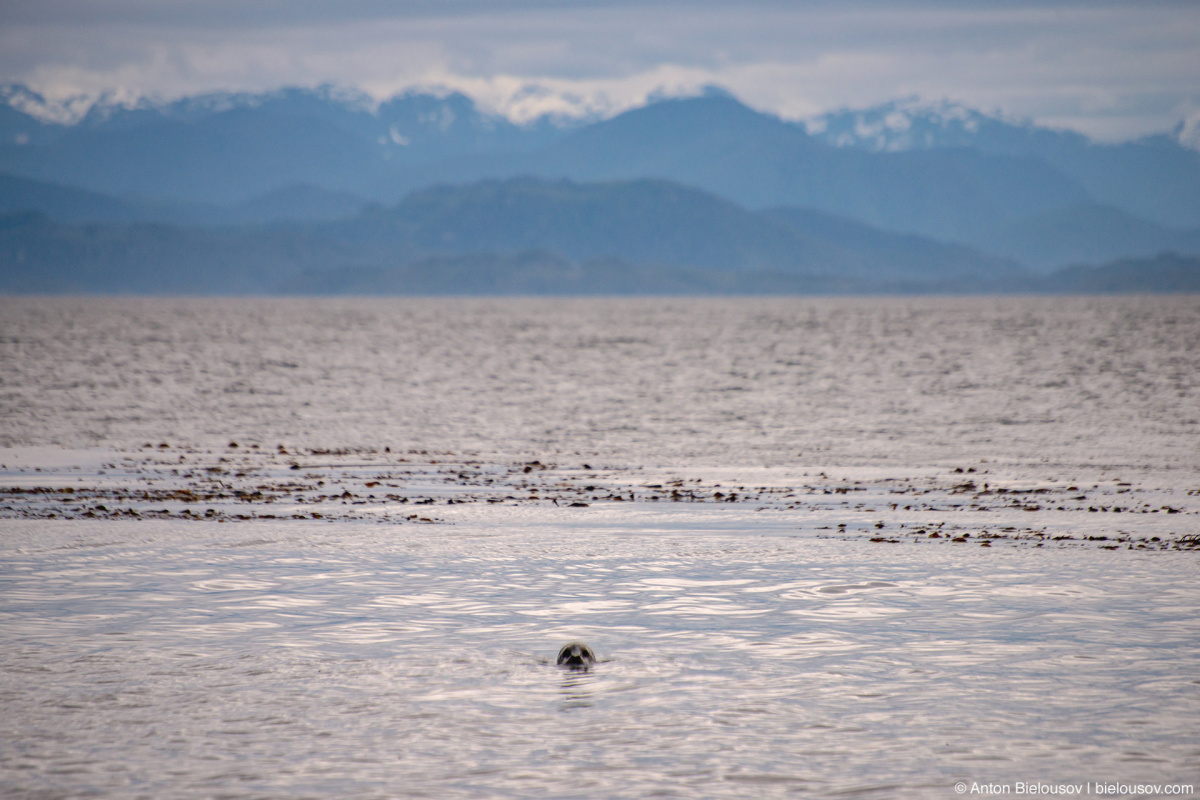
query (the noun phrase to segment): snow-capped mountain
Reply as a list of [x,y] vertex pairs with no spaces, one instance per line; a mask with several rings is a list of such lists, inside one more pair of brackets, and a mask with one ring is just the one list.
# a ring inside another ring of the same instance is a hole
[[100,98],[84,110],[53,104],[23,86],[0,87],[0,171],[118,195],[192,202],[235,203],[288,186],[309,184],[337,191],[351,191],[387,199],[389,173],[399,169],[426,168],[442,159],[523,151],[543,146],[563,134],[566,121],[543,119],[519,127],[503,117],[480,110],[471,99],[459,93],[409,92],[379,103],[360,93],[327,87],[316,89],[288,88],[266,93],[216,93],[167,102],[142,99],[130,103],[114,97]]
[[[593,123],[544,117],[521,126],[454,92],[409,92],[378,103],[358,92],[327,87],[248,94],[211,94],[166,102],[110,96],[90,105],[52,104],[24,87],[0,87],[0,174],[11,175],[0,209],[41,211],[62,222],[144,220],[185,224],[249,223],[291,218],[314,220],[352,214],[368,202],[391,204],[425,187],[525,176],[591,182],[656,178],[700,189],[749,209],[806,208],[857,221],[881,230],[967,244],[1041,268],[1102,255],[1151,255],[1146,247],[1193,241],[1189,231],[1200,227],[1200,155],[1166,134],[1117,145],[1098,144],[1077,133],[1047,129],[951,104],[899,101],[867,109],[838,111],[800,125],[748,107],[726,92],[662,99]],[[1070,236],[1053,235],[1069,223]]]
[[1188,143],[1195,137],[1185,120],[1170,134],[1161,134],[1119,144],[1099,144],[1078,133],[1040,127],[1029,122],[1009,120],[948,102],[926,103],[909,98],[864,109],[835,111],[806,121],[809,133],[832,146],[881,153],[966,149],[994,155],[1038,158],[1086,188],[1093,202],[1107,204],[1168,226],[1195,227],[1200,221],[1200,153]]
[[804,120],[809,133],[834,146],[859,148],[875,152],[895,152],[947,148],[973,148],[989,152],[1012,153],[1026,152],[1055,143],[1086,146],[1090,141],[1081,134],[1039,127],[1027,121],[1010,120],[998,115],[990,115],[947,100],[930,104],[914,97],[862,109],[842,109]]

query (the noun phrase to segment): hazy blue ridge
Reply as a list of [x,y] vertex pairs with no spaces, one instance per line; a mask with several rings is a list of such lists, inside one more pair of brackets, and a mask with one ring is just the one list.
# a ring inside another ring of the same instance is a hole
[[[893,234],[847,217],[808,208],[781,215],[781,209],[767,209],[767,216],[804,234],[825,240],[825,244],[857,251],[856,260],[872,253],[881,260],[896,256],[894,269],[916,268],[949,275],[978,269],[982,251],[992,267],[1001,267],[1003,262],[1018,262],[1041,272],[1076,263],[1097,263],[1122,257],[1149,256],[1168,249],[1189,254],[1200,252],[1200,231],[1171,229],[1134,216],[1115,207],[1086,204],[1036,214],[975,234],[967,247],[910,234]],[[232,206],[119,198],[70,186],[0,174],[0,214],[27,210],[41,212],[60,222],[153,222],[188,226],[222,226],[276,222],[347,219],[371,203],[366,197],[348,192],[338,192],[311,185],[290,185]],[[810,229],[820,221],[819,230]]]
[[1152,136],[1133,142],[1111,145],[1086,144],[1082,146],[1064,147],[1040,155],[1058,169],[1078,181],[1097,202],[1118,207],[1131,213],[1166,226],[1187,228],[1200,226],[1200,152],[1185,147],[1165,136]]
[[157,201],[121,198],[51,182],[0,174],[0,214],[27,211],[40,212],[59,222],[74,223],[121,223],[148,222],[181,225],[222,226],[291,220],[322,220],[353,216],[370,203],[365,197],[347,192],[337,192],[306,184],[286,186],[247,200],[234,206],[221,206],[208,203]]
[[23,167],[17,164],[5,170],[115,194],[230,205],[290,184],[309,183],[340,191],[353,191],[369,180],[379,168],[380,158],[375,146],[335,125],[315,117],[295,117],[254,109],[236,109],[192,122],[171,120],[125,129],[75,127],[46,150],[49,157]]
[[[1107,204],[1165,227],[1200,226],[1200,155],[1163,136],[1117,146],[1097,144],[1077,135],[1010,123],[956,108],[956,114],[906,111],[907,130],[892,130],[871,110],[828,117],[825,132],[812,134],[804,125],[755,111],[726,94],[663,100],[590,124],[545,118],[524,126],[481,112],[467,96],[410,93],[376,106],[364,97],[334,90],[287,89],[260,95],[212,95],[129,109],[100,105],[73,127],[45,123],[0,102],[0,171],[144,202],[154,220],[204,223],[258,222],[285,214],[328,219],[331,205],[301,203],[273,214],[256,213],[253,200],[298,185],[387,204],[428,186],[530,175],[588,181],[660,178],[700,188],[750,209],[797,205],[851,217],[885,229],[971,243],[988,232],[1036,216],[1083,205]],[[191,208],[171,221],[163,208]]]
[[393,254],[478,252],[547,249],[574,259],[617,258],[640,263],[668,263],[710,269],[739,271],[765,269],[813,274],[835,273],[862,277],[880,273],[921,280],[1017,271],[1015,263],[920,237],[885,233],[858,222],[814,211],[796,209],[754,213],[716,196],[664,181],[650,180],[581,184],[533,179],[482,182],[468,187],[439,187],[414,193],[392,209],[377,208],[354,219],[348,218],[366,202],[358,196],[306,187],[291,187],[232,209],[171,206],[152,208],[85,191],[0,175],[0,211],[37,210],[61,222],[128,222],[143,217],[181,224],[216,224],[233,218],[267,223],[294,217],[346,219],[322,229],[319,235],[354,246]]
[[22,212],[0,216],[0,290],[7,293],[86,294],[267,294],[296,271],[341,262],[356,255],[333,239],[313,235],[304,229],[280,227],[214,229],[181,227],[154,223],[66,225],[37,212]]
[[573,296],[653,295],[668,296],[912,294],[971,292],[980,290],[968,282],[927,283],[901,280],[877,280],[829,275],[809,276],[774,271],[730,272],[651,265],[637,265],[617,259],[599,259],[578,264],[545,250],[510,254],[484,253],[431,257],[397,268],[352,267],[303,273],[280,287],[284,294],[317,295],[532,296],[542,295]]
[[969,279],[989,275],[999,280],[1020,279],[1026,271],[1019,260],[989,254],[966,245],[945,242],[913,234],[901,234],[883,230],[852,219],[809,208],[777,207],[762,212],[763,216],[782,222],[793,229],[856,253],[864,262],[905,275],[926,280],[944,280]]
[[919,237],[890,234],[853,221],[820,214],[795,211],[753,212],[712,194],[659,179],[586,183],[522,178],[502,181],[485,181],[463,187],[437,187],[413,194],[393,208],[373,208],[355,219],[327,224],[323,234],[393,252],[440,255],[488,252],[513,253],[536,250],[556,253],[573,262],[613,259],[634,264],[667,266],[722,272],[771,272],[872,281],[913,281],[926,284],[950,279],[995,280],[1024,274],[1016,262],[984,255],[962,246],[945,245]]
[[801,208],[753,212],[710,194],[657,179],[583,184],[527,178],[425,190],[390,208],[374,206],[346,220],[201,228],[154,224],[65,224],[33,211],[0,217],[0,290],[9,293],[360,294],[769,294],[1072,291],[1184,291],[1190,261],[1171,262],[1182,278],[1162,279],[1155,261],[1145,282],[1138,278],[1141,262],[1124,262],[1105,273],[1080,269],[1039,281],[1016,264],[960,246],[874,229],[859,222]]
[[411,195],[388,214],[397,224],[410,226],[416,246],[432,252],[457,252],[493,249],[509,252],[534,248],[550,249],[573,259],[616,258],[649,263],[669,263],[729,271],[745,271],[768,268],[812,274],[827,270],[848,271],[858,267],[854,260],[829,243],[797,233],[783,225],[710,194],[658,179],[583,184],[527,178],[484,182],[465,187],[440,187]]
[[1042,272],[1072,264],[1106,262],[1126,257],[1147,257],[1166,251],[1200,254],[1200,228],[1185,230],[1170,228],[1135,216],[1114,206],[1087,204],[1048,212],[1023,219],[981,234],[972,239],[972,244],[984,251],[1013,259]]
[[152,212],[151,208],[101,193],[28,178],[0,174],[0,214],[29,211],[42,213],[60,222],[127,222],[144,221]]
[[1031,124],[1006,121],[961,106],[946,104],[934,107],[892,102],[866,109],[845,110],[825,115],[814,125],[822,142],[873,152],[894,152],[969,148],[985,154],[1036,157],[1084,187],[1093,203],[1111,205],[1166,226],[1189,228],[1200,225],[1200,153],[1163,134],[1119,144],[1098,144],[1077,133],[1043,128]]
[[[757,286],[777,286],[788,292],[818,285],[853,290],[889,286],[933,288],[950,280],[988,286],[1023,274],[1017,264],[916,237],[889,234],[852,221],[794,211],[752,212],[714,195],[662,180],[580,183],[524,178],[454,187],[438,187],[415,193],[394,207],[373,206],[354,217],[321,223],[282,223],[209,229],[160,225],[66,225],[39,213],[7,216],[0,243],[5,289],[12,291],[57,291],[60,285],[84,291],[276,291],[301,274],[349,268],[398,270],[420,260],[450,280],[447,270],[460,262],[430,258],[494,253],[500,261],[473,263],[468,290],[488,291],[487,262],[505,266],[504,258],[534,250],[591,270],[580,291],[635,290],[646,276],[598,278],[597,263],[655,271],[655,291],[686,288],[682,272],[692,279],[705,272],[704,292],[752,280],[735,276],[754,273]],[[311,274],[305,287],[329,285]]]
[[561,136],[566,128],[541,119],[523,127],[480,111],[462,94],[439,96],[417,93],[400,95],[372,110],[365,98],[322,90],[287,89],[262,95],[208,95],[161,105],[144,104],[132,109],[111,106],[97,107],[75,126],[48,125],[7,105],[0,106],[0,171],[117,195],[231,205],[290,186],[308,184],[331,190],[363,194],[401,179],[406,170],[476,153],[520,151],[543,146]]
[[1121,259],[1098,266],[1078,265],[1064,268],[1044,278],[1032,281],[1032,288],[1038,292],[1067,294],[1200,293],[1200,257],[1166,252],[1153,257],[1137,259]]
[[[379,105],[350,91],[286,89],[263,94],[214,94],[128,108],[100,104],[74,126],[40,121],[9,104],[38,99],[19,87],[0,87],[0,213],[41,212],[55,225],[25,226],[8,238],[33,237],[13,253],[39,253],[43,267],[79,248],[77,278],[100,261],[111,267],[83,282],[90,287],[111,274],[114,288],[171,285],[171,249],[194,268],[183,285],[190,292],[224,269],[224,282],[248,291],[275,291],[280,281],[314,269],[403,269],[418,260],[472,254],[551,253],[577,266],[608,262],[688,275],[750,273],[829,279],[853,287],[973,286],[992,290],[1021,279],[1024,267],[1045,275],[1063,266],[1152,257],[1160,252],[1200,253],[1200,155],[1163,135],[1113,147],[1074,134],[1005,121],[958,107],[920,108],[899,104],[830,115],[809,127],[755,111],[726,93],[663,100],[590,124],[544,118],[524,127],[482,112],[464,95],[405,94]],[[197,253],[218,259],[207,272]]]
[[835,148],[807,134],[804,128],[752,110],[726,95],[663,101],[634,110],[574,132],[530,161],[528,170],[542,176],[592,180],[658,177],[701,188],[755,209],[788,204],[812,207],[862,220],[876,226],[940,237],[965,237],[1005,220],[1087,200],[1084,188],[1035,157],[989,155],[966,149],[931,152],[874,153],[852,148]]
[[252,198],[232,208],[224,209],[226,215],[225,224],[277,222],[292,220],[333,220],[354,216],[371,203],[367,198],[355,193],[329,190],[310,184],[292,184]]

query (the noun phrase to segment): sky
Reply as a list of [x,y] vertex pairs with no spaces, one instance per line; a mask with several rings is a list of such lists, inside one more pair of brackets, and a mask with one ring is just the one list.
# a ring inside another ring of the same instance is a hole
[[643,103],[654,95],[690,94],[709,84],[721,86],[755,108],[798,120],[841,108],[861,108],[895,99],[954,102],[1012,119],[1075,130],[1111,142],[1185,126],[1184,136],[1200,146],[1200,3],[1195,0],[1122,2],[1019,2],[1015,0],[895,0],[891,2],[747,0],[735,3],[706,0],[435,0],[326,2],[315,0],[9,0],[0,4],[0,83],[27,85],[53,101],[56,114],[76,113],[99,95],[130,102],[143,97],[166,100],[215,91],[265,91],[282,87],[331,85],[363,91],[378,101],[408,89],[460,89],[485,107],[522,122],[544,113],[606,116]]

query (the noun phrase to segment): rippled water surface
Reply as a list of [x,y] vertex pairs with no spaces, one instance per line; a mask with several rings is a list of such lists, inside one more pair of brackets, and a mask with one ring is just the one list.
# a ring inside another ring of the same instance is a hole
[[413,447],[456,452],[597,453],[630,463],[788,464],[837,462],[923,464],[949,458],[1058,459],[1120,465],[1200,464],[1200,296],[1131,298],[764,300],[272,300],[0,299],[1,444],[139,445],[149,440],[224,445],[230,436],[244,443]]
[[[891,544],[834,535],[833,516],[746,504],[614,502],[578,509],[535,501],[438,506],[436,525],[361,519],[0,519],[0,795],[18,797],[955,797],[954,783],[1083,782],[1200,783],[1200,587],[1196,551],[945,545],[916,537]],[[518,457],[627,470],[672,469],[726,482],[784,475],[798,483],[839,468],[914,475],[957,468],[1035,485],[1057,482],[1172,498],[1172,515],[1121,516],[1108,527],[1199,533],[1193,491],[1200,490],[1200,299],[1144,298],[1099,300],[617,301],[0,301],[0,484],[114,479],[103,455],[69,473],[77,448],[133,449],[162,440],[171,459],[217,458],[234,438],[243,448],[369,448],[495,463]],[[603,661],[585,674],[552,665],[559,644],[584,639]],[[906,518],[880,486],[868,512],[890,532]],[[1015,509],[1032,526],[1050,511]]]
[[[748,796],[869,794],[949,797],[955,780],[1188,779],[1198,774],[1200,694],[1195,556],[1102,552],[880,550],[874,545],[804,539],[733,517],[644,532],[645,518],[607,527],[560,526],[552,515],[523,513],[522,521],[461,523],[451,530],[260,523],[254,526],[65,523],[12,523],[5,535],[3,785],[16,794],[31,789],[155,797],[250,796]],[[606,660],[584,675],[549,665],[560,642],[583,637]]]

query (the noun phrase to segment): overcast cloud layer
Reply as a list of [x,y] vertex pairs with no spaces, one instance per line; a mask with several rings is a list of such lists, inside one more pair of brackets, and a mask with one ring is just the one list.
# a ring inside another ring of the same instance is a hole
[[618,2],[431,0],[331,4],[305,0],[106,0],[41,0],[0,4],[0,82],[25,84],[56,101],[107,94],[126,99],[148,96],[165,99],[212,91],[261,91],[286,86],[334,85],[360,89],[379,100],[409,88],[443,87],[463,90],[485,105],[520,121],[547,112],[608,114],[642,103],[653,93],[686,93],[708,84],[722,85],[755,107],[793,118],[906,97],[950,101],[1112,140],[1171,129],[1186,119],[1191,137],[1200,133],[1200,2],[1085,3],[953,2],[824,3],[772,2]]

